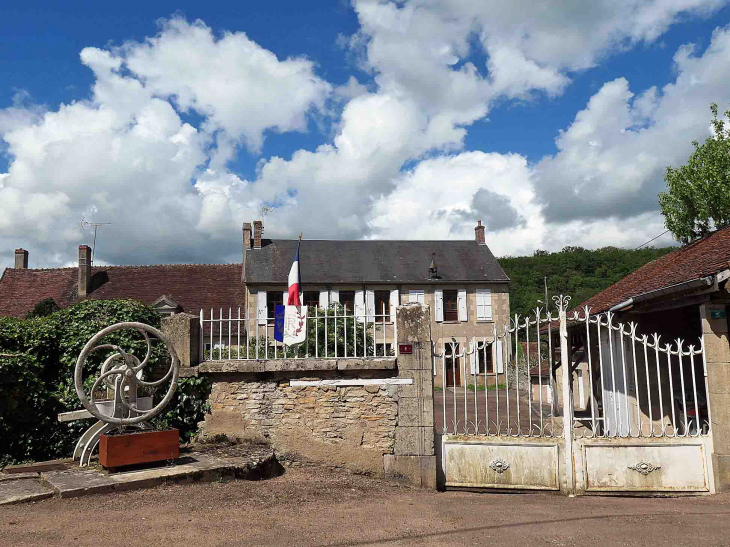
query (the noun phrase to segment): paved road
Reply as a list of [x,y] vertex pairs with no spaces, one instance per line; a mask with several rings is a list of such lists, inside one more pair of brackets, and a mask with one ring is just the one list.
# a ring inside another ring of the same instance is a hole
[[[475,431],[474,423],[478,421],[480,434],[486,433],[486,419],[488,410],[491,435],[497,433],[497,423],[501,424],[500,431],[505,431],[507,427],[507,397],[503,389],[499,394],[499,399],[496,391],[476,391],[476,406],[474,391],[467,391],[465,400],[464,388],[448,388],[444,391],[436,391],[434,395],[434,406],[436,431],[442,431],[444,422],[444,399],[446,403],[446,422],[449,432],[453,432],[456,418],[458,433],[464,433],[464,424],[468,422],[468,432],[472,435]],[[523,434],[532,431],[534,435],[539,434],[540,427],[544,428],[549,435],[554,421],[556,434],[562,430],[562,417],[551,418],[550,405],[543,405],[541,414],[539,401],[528,402],[527,393],[520,393],[518,398],[514,390],[509,391],[509,421],[512,433],[516,433],[519,425]]]
[[151,490],[63,500],[48,500],[30,505],[0,508],[0,547],[54,546],[97,547],[178,546],[212,547],[239,545],[282,547],[334,546],[443,546],[466,545],[598,547],[608,545],[670,547],[728,545],[730,536],[730,495],[670,499],[581,497],[572,499],[548,494],[482,494],[462,492],[431,493],[412,490],[382,481],[331,470],[292,469],[276,480],[167,486]]

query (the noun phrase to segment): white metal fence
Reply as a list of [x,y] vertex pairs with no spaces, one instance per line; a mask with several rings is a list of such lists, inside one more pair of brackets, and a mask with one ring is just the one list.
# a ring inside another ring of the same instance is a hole
[[200,335],[201,361],[273,359],[338,358],[365,358],[394,356],[397,337],[396,311],[389,311],[384,304],[380,313],[355,313],[340,305],[333,304],[325,308],[312,306],[308,309],[306,342],[293,346],[286,346],[274,338],[274,317],[250,317],[246,310],[242,316],[242,308],[224,310],[211,308],[209,314],[200,309]]
[[577,437],[598,438],[623,437],[679,437],[708,435],[710,431],[710,416],[707,401],[707,386],[705,354],[701,337],[690,344],[681,339],[663,343],[659,334],[639,334],[637,322],[617,323],[612,312],[591,317],[589,308],[585,308],[580,312],[575,312],[568,320],[580,324],[582,343],[587,349],[584,358],[589,374],[590,398],[584,416],[574,416],[574,432]]
[[[552,336],[541,339],[540,330],[546,325],[549,333],[553,328],[551,322],[558,319],[538,307],[532,317],[515,316],[507,326],[496,327],[494,336],[472,337],[465,346],[458,346],[457,341],[446,342],[443,351],[434,355],[441,368],[440,396],[443,434],[503,436],[560,437],[563,431],[562,418],[555,414],[555,387],[538,376],[538,394],[533,394],[531,372],[535,366],[540,367],[544,344],[547,355],[552,355]],[[466,375],[462,386],[448,385],[447,377],[456,378],[458,368]],[[529,352],[531,339],[537,342],[537,357]],[[521,351],[521,341],[527,341],[528,352]],[[485,365],[492,362],[492,371]]]
[[[701,338],[689,344],[680,338],[664,344],[659,334],[641,335],[638,323],[617,323],[612,313],[591,316],[589,308],[567,315],[565,311],[570,297],[556,297],[557,314],[538,308],[528,317],[515,316],[509,324],[496,329],[494,336],[469,338],[467,344],[460,346],[456,340],[446,342],[441,353],[434,352],[437,369],[440,365],[441,379],[436,388],[441,407],[437,420],[444,434],[526,437],[565,437],[567,427],[571,438],[630,438],[707,436],[711,432],[704,347]],[[492,352],[492,363],[505,362],[501,371],[496,363],[491,371],[479,364],[488,362],[487,352]],[[512,350],[506,360],[496,354],[499,342]],[[531,353],[530,342],[535,342],[536,353]],[[463,377],[460,386],[455,380],[460,373]],[[583,400],[576,409],[576,398]]]

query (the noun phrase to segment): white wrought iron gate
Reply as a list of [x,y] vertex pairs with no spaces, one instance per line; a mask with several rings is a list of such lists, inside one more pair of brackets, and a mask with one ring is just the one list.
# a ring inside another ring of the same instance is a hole
[[[557,314],[537,308],[528,318],[516,318],[483,337],[475,337],[460,345],[454,338],[434,350],[435,395],[441,468],[446,486],[528,490],[559,490],[567,494],[633,492],[637,493],[708,492],[713,490],[711,459],[712,447],[703,344],[701,339],[689,343],[679,340],[663,344],[659,335],[644,336],[636,323],[616,323],[611,313],[592,316],[589,309],[567,315],[569,297],[554,297]],[[453,379],[462,376],[462,387]]]

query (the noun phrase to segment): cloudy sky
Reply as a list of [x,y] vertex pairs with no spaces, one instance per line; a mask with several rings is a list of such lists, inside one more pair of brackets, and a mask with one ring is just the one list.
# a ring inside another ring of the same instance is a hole
[[[91,243],[92,230],[80,221],[111,223],[99,229],[97,264],[132,264],[240,261],[242,222],[258,218],[266,205],[265,236],[340,239],[472,239],[478,218],[487,228],[487,242],[497,256],[531,254],[537,248],[636,246],[665,231],[657,203],[665,166],[682,164],[692,150],[691,141],[708,137],[711,101],[730,109],[730,11],[725,0],[511,0],[359,0],[211,2],[54,2],[5,5],[0,23],[0,267],[11,265],[15,247],[29,249],[31,268],[73,265],[79,243]],[[673,243],[667,234],[654,243]]]

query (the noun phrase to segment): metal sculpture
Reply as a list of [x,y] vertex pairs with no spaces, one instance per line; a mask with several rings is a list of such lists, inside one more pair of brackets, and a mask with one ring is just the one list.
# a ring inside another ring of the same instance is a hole
[[[79,460],[81,468],[88,465],[92,454],[98,444],[102,434],[108,433],[116,429],[133,428],[144,430],[150,428],[147,422],[162,411],[172,398],[176,389],[179,372],[179,361],[174,349],[162,332],[146,324],[135,322],[123,322],[105,328],[92,337],[84,347],[77,359],[74,378],[76,392],[85,410],[58,415],[60,422],[94,417],[99,421],[86,430],[77,443],[73,455],[73,461]],[[146,355],[142,361],[131,353],[125,352],[119,345],[98,343],[109,334],[126,329],[136,330],[143,335],[147,346]],[[144,368],[149,364],[152,352],[151,335],[164,343],[171,357],[169,370],[161,379],[153,381],[143,381]],[[103,363],[99,374],[90,391],[90,397],[85,393],[83,376],[84,366],[87,359],[92,352],[107,349],[116,351],[111,356],[107,357]],[[165,395],[157,405],[153,406],[152,397],[138,397],[138,387],[156,388],[169,380],[170,385]],[[113,398],[104,400],[97,400],[97,396],[101,389],[107,392],[113,391]]]

